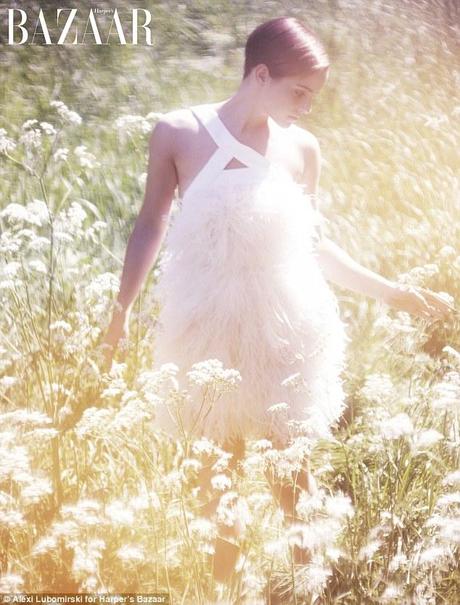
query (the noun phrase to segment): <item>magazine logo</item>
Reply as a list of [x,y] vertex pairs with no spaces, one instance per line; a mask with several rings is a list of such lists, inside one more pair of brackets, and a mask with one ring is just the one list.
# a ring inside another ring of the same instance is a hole
[[[107,45],[111,44],[126,45],[143,45],[152,46],[151,17],[150,11],[145,9],[132,9],[128,15],[119,13],[117,9],[91,9],[82,17],[77,8],[58,8],[52,18],[46,16],[41,8],[38,13],[30,14],[25,10],[16,8],[8,8],[7,13],[7,45],[22,45],[26,44],[45,45],[65,45],[86,44]],[[101,21],[105,23],[101,29]],[[96,18],[96,14],[99,18],[99,24]]]

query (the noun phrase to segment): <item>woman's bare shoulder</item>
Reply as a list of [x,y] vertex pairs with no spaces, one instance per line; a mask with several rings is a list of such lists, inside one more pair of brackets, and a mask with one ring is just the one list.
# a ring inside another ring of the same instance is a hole
[[199,129],[199,125],[194,115],[190,109],[177,109],[161,114],[158,119],[154,127],[150,137],[150,145],[155,147],[158,151],[159,147],[174,155],[181,150],[184,145],[189,141],[191,137],[197,133]]
[[198,129],[197,121],[191,109],[187,108],[177,109],[161,114],[156,124],[161,124],[164,129],[169,129],[170,131],[181,132],[196,132]]
[[298,144],[303,152],[310,153],[319,153],[320,149],[319,143],[317,137],[311,132],[303,128],[296,125],[292,124],[288,130],[296,143]]

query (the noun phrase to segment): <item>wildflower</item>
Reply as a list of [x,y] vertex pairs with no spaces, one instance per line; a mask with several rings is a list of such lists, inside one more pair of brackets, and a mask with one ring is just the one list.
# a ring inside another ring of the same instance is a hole
[[232,484],[231,480],[227,475],[223,474],[219,474],[214,476],[211,478],[211,484],[213,489],[221,491],[225,491],[225,490],[230,488]]
[[274,414],[280,413],[288,410],[290,406],[288,404],[284,402],[279,402],[281,403],[276,403],[267,408],[267,412]]
[[403,436],[412,434],[414,429],[413,428],[412,421],[406,413],[401,413],[389,419],[381,421],[380,425],[380,429],[382,437],[389,440],[397,439]]
[[58,545],[57,540],[55,536],[44,536],[33,546],[32,553],[34,555],[40,555],[54,552]]
[[326,497],[325,503],[325,507],[327,514],[333,516],[337,518],[344,516],[350,517],[354,516],[354,508],[351,502],[350,497],[342,494]]
[[24,518],[23,513],[17,510],[1,511],[0,509],[0,525],[5,527],[9,529],[14,529],[26,526],[26,521]]
[[460,362],[460,352],[448,345],[447,345],[443,347],[442,351],[448,355],[450,355],[457,363]]
[[89,499],[81,499],[74,505],[63,505],[61,508],[61,515],[65,518],[70,518],[81,526],[86,527],[97,526],[101,524],[102,518],[100,514],[101,510],[101,505],[98,501]]
[[321,562],[317,563],[313,562],[307,566],[299,579],[299,587],[303,591],[308,591],[308,593],[313,594],[323,589],[332,573],[331,569],[321,564]]
[[58,331],[59,330],[64,332],[69,333],[72,331],[72,327],[69,323],[64,320],[57,320],[50,325],[50,330],[54,331]]
[[23,123],[22,128],[23,130],[27,130],[30,129],[37,124],[38,124],[38,120],[36,119],[28,119],[30,120],[25,120],[27,121]]
[[25,206],[17,203],[9,203],[0,213],[0,218],[7,218],[9,222],[18,222],[23,221],[38,226],[40,226],[49,219],[48,209],[45,203],[40,200],[34,200]]
[[124,545],[116,551],[117,556],[125,563],[139,563],[143,561],[145,557],[145,555],[142,549],[136,546],[128,545]]
[[442,483],[444,485],[451,485],[460,484],[460,470],[457,470],[452,472],[445,476]]
[[389,570],[390,572],[394,572],[408,564],[408,560],[406,555],[403,553],[399,554],[397,554],[393,556],[389,563]]
[[117,118],[115,122],[115,126],[118,131],[121,131],[121,134],[132,136],[136,134],[148,134],[151,130],[152,127],[148,120],[146,120],[143,116],[135,115],[125,115]]
[[439,507],[448,506],[452,504],[459,504],[460,502],[460,491],[456,491],[458,492],[454,492],[446,494],[438,498],[438,499],[435,505]]
[[281,386],[284,386],[290,388],[295,392],[301,392],[305,389],[306,385],[305,381],[300,372],[298,372],[291,375],[286,378],[281,382]]
[[69,150],[70,149],[63,147],[65,148],[58,148],[54,154],[53,153],[53,158],[56,162],[60,162],[62,161],[64,162],[68,160]]
[[446,374],[444,381],[441,382],[434,386],[433,391],[434,396],[431,402],[432,405],[435,410],[457,410],[460,405],[460,386],[453,381],[450,381]]
[[113,412],[106,409],[101,409],[94,407],[90,407],[85,410],[82,417],[75,427],[75,433],[79,438],[83,438],[99,430],[104,431],[112,418]]
[[366,544],[360,548],[358,555],[358,559],[361,561],[369,561],[383,544],[382,540],[376,539],[378,540],[371,540]]
[[51,124],[47,122],[40,122],[40,126],[45,134],[49,136],[52,136],[56,134],[56,130],[54,126]]
[[32,259],[34,260],[30,260],[28,264],[30,270],[31,269],[39,273],[43,274],[47,274],[48,270],[46,265],[41,260],[37,259]]
[[428,449],[428,448],[437,443],[445,437],[438,431],[433,429],[428,429],[418,432],[414,432],[411,438],[412,440],[412,449],[413,453]]
[[14,593],[19,592],[24,584],[24,580],[20,575],[12,573],[8,573],[0,577],[0,593]]
[[106,507],[105,512],[107,516],[114,524],[125,525],[132,525],[134,522],[134,518],[133,511],[127,507],[126,503],[120,500],[114,500]]
[[258,440],[253,443],[253,447],[256,452],[261,451],[272,448],[272,442],[266,439],[261,439],[259,440]]
[[40,147],[42,143],[42,135],[40,130],[35,128],[36,129],[30,129],[25,131],[19,138],[19,142],[23,144],[26,148],[31,149]]
[[231,369],[224,369],[221,361],[217,359],[211,359],[193,364],[191,370],[186,373],[191,383],[202,386],[216,385],[221,392],[231,391],[235,389],[241,380],[241,375],[237,370]]
[[90,541],[91,543],[83,547],[79,544],[76,544],[74,548],[74,556],[72,564],[72,576],[78,580],[84,579],[89,574],[97,574],[99,570],[98,562],[97,560],[102,557],[102,553],[100,552],[100,548],[90,545],[95,541]]
[[14,150],[16,146],[15,141],[7,136],[7,132],[4,128],[0,128],[0,154],[7,154]]
[[446,245],[439,250],[438,254],[441,258],[448,259],[456,256],[456,251],[452,246]]
[[207,455],[212,455],[216,449],[216,445],[210,440],[204,437],[203,438],[196,440],[192,443],[192,452],[196,455],[204,454]]
[[391,603],[395,599],[401,597],[403,594],[403,586],[393,583],[388,584],[380,598],[380,603]]
[[34,478],[33,482],[21,489],[21,498],[24,503],[37,503],[45,496],[53,493],[53,489],[51,483],[48,479],[40,478]]
[[56,108],[57,112],[63,120],[71,124],[77,125],[81,124],[82,120],[80,116],[76,112],[71,110],[61,101],[51,101],[50,106]]
[[216,533],[216,529],[215,524],[208,519],[199,517],[200,518],[195,518],[190,521],[189,526],[190,531],[193,537],[200,540],[210,540],[214,538]]
[[385,373],[374,373],[367,376],[365,380],[365,384],[360,388],[360,394],[369,401],[382,404],[394,394],[394,388],[393,381],[389,375]]
[[447,545],[440,546],[432,546],[422,551],[419,557],[418,564],[423,565],[431,566],[431,565],[439,567],[441,561],[448,559],[452,557],[451,548]]
[[99,165],[94,155],[88,151],[86,145],[80,145],[75,148],[74,152],[78,159],[81,167],[84,168],[92,169]]
[[19,381],[18,377],[5,375],[1,378],[0,379],[0,388],[2,388],[6,390],[19,383]]

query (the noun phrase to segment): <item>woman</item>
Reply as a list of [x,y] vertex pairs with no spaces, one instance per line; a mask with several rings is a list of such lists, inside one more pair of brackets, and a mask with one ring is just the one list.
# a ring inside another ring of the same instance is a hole
[[[108,364],[121,336],[127,336],[130,311],[147,273],[154,264],[166,231],[172,199],[178,186],[182,207],[168,234],[162,274],[156,290],[162,303],[155,353],[155,363],[174,362],[180,367],[182,381],[193,363],[214,357],[240,371],[242,379],[237,392],[225,393],[199,422],[200,434],[214,438],[234,454],[233,465],[243,456],[245,438],[270,438],[275,448],[286,448],[293,436],[302,435],[312,438],[325,434],[344,409],[344,398],[340,379],[346,336],[328,280],[402,310],[425,317],[443,318],[451,308],[441,297],[424,289],[404,287],[364,268],[323,235],[315,198],[320,174],[320,150],[316,137],[293,123],[311,110],[312,100],[328,80],[329,60],[315,33],[296,19],[282,17],[265,22],[254,30],[246,42],[244,75],[238,90],[226,101],[171,112],[161,117],[151,135],[145,199],[127,247],[118,301],[105,341],[109,345]],[[294,518],[299,489],[316,490],[306,459],[304,469],[287,483],[273,473],[266,473],[287,520]],[[214,576],[224,582],[230,575],[239,550],[224,538],[239,535],[237,524],[228,532],[221,526],[221,539],[216,542]],[[158,426],[175,434],[175,428],[166,411],[158,410]],[[200,474],[201,492],[206,496],[212,461]],[[197,408],[192,405],[183,411],[188,429],[197,417]],[[213,515],[219,499],[212,499],[203,504],[203,514]],[[309,553],[295,552],[297,562],[305,561]],[[279,402],[280,417],[267,408]]]

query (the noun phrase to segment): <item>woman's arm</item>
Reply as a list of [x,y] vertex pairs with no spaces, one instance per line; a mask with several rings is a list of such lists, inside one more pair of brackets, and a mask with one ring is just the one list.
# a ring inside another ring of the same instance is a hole
[[323,236],[316,248],[316,253],[318,260],[320,266],[326,279],[331,281],[338,285],[346,288],[358,293],[386,302],[391,295],[395,284],[391,281],[380,275],[364,267],[354,260],[342,249],[338,245],[328,238]]
[[129,313],[145,278],[157,258],[167,227],[169,214],[177,182],[175,166],[173,161],[171,127],[163,117],[156,125],[150,137],[149,144],[149,157],[146,186],[143,204],[135,223],[133,230],[128,241],[117,301],[121,305],[122,312]]
[[154,264],[158,254],[166,231],[170,209],[177,182],[176,170],[173,159],[172,140],[172,126],[163,118],[156,124],[149,141],[149,158],[144,201],[127,244],[119,291],[113,312],[111,321],[103,341],[106,346],[104,353],[105,357],[105,369],[109,368],[120,338],[129,338],[129,319],[132,307],[148,272]]
[[[350,257],[344,250],[324,235],[321,226],[319,232],[319,241],[315,250],[318,258],[318,262],[326,279],[331,281],[338,285],[383,302],[394,308],[424,317],[444,318],[451,312],[457,310],[437,294],[427,289],[400,284],[370,270],[361,265]],[[309,199],[318,213],[316,195],[318,190],[321,165],[321,154],[318,140],[310,133],[306,133],[303,140],[304,162],[304,170],[303,179]]]

